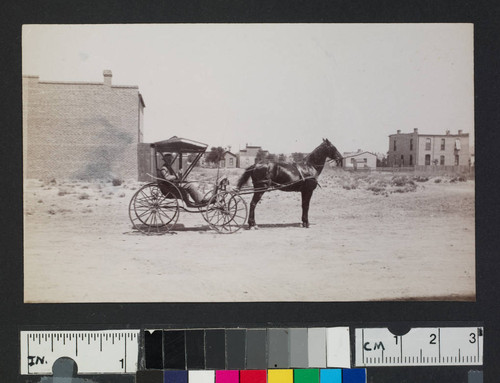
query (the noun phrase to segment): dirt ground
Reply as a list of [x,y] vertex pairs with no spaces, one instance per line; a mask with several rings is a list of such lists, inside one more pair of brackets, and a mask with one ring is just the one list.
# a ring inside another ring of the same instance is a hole
[[[301,207],[299,193],[274,192],[265,194],[255,213],[260,230],[242,230],[232,235],[221,235],[210,229],[200,214],[182,213],[173,234],[146,236],[133,229],[128,216],[128,202],[141,184],[128,181],[115,186],[109,181],[53,181],[25,180],[25,207],[24,302],[225,302],[262,301],[356,301],[379,300],[475,300],[474,181],[442,176],[415,179],[413,175],[368,173],[364,174],[326,169],[319,179],[321,186],[313,194],[309,216],[311,228],[300,228]],[[216,172],[211,169],[196,169],[191,179],[214,180]],[[235,169],[227,173],[233,186],[241,170]]]

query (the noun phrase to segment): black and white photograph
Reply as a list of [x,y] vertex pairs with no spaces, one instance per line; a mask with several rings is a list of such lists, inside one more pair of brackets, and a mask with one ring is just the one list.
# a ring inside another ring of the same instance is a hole
[[475,203],[474,26],[466,23],[338,24],[178,24],[27,24],[22,26],[22,81],[24,225],[24,303],[187,302],[476,301]]

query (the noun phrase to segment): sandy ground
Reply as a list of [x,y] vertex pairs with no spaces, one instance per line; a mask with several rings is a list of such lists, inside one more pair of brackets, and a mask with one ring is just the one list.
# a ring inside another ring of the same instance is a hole
[[[320,177],[321,187],[314,192],[309,216],[311,224],[309,229],[300,228],[300,193],[266,193],[255,211],[260,230],[242,230],[232,235],[221,235],[210,229],[199,214],[181,213],[175,233],[158,236],[147,236],[133,230],[128,215],[128,203],[140,184],[128,181],[114,187],[111,182],[56,181],[25,180],[25,221],[24,290],[25,302],[155,302],[332,301],[389,300],[475,300],[474,181],[450,182],[451,177],[434,177],[424,182],[413,181],[400,187],[391,184],[392,174],[366,176],[327,169]],[[209,169],[198,169],[192,179],[214,179],[215,173]],[[234,170],[228,174],[234,185],[240,170]]]

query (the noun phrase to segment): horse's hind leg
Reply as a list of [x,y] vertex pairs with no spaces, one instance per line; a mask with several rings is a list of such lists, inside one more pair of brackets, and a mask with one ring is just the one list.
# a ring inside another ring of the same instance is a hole
[[313,192],[313,190],[304,190],[301,192],[302,196],[302,226],[306,228],[309,228],[308,214],[310,202]]
[[262,195],[265,193],[261,192],[255,192],[253,195],[252,201],[251,201],[248,221],[249,229],[255,228],[257,229],[258,228],[255,221],[255,210],[256,206],[262,197]]

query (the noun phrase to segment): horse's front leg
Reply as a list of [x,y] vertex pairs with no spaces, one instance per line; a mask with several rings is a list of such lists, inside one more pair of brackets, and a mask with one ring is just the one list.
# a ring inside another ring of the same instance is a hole
[[261,192],[255,192],[253,196],[252,200],[250,204],[250,208],[248,222],[248,229],[252,229],[253,228],[258,229],[258,226],[256,225],[255,216],[255,210],[256,206],[262,197],[262,195],[265,193]]
[[302,226],[306,228],[309,228],[308,214],[310,202],[313,192],[313,190],[304,190],[301,192],[302,196]]

